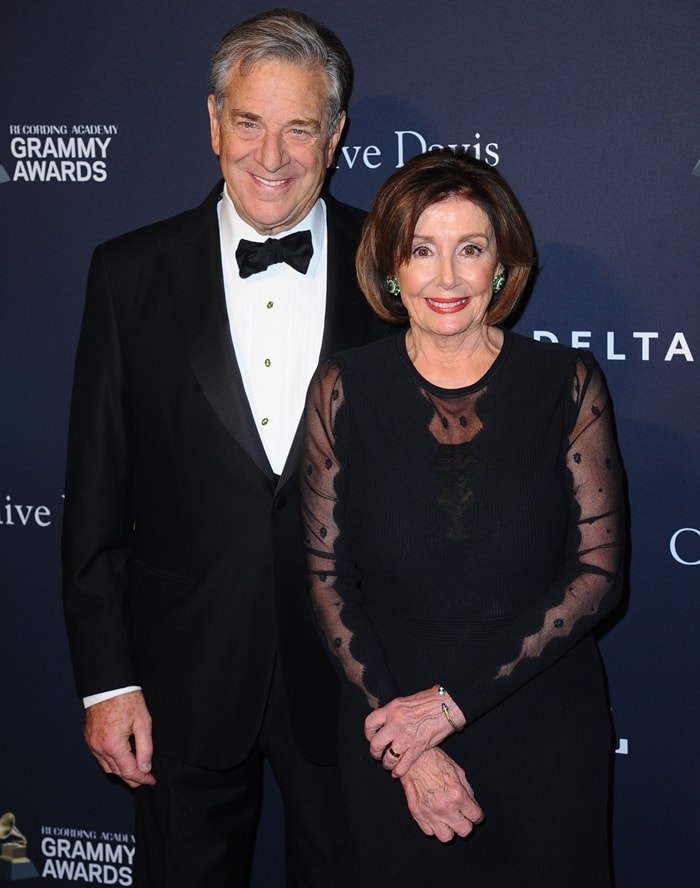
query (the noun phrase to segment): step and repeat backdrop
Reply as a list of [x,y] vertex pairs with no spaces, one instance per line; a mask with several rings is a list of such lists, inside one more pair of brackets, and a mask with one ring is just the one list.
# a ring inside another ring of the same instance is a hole
[[[300,8],[336,29],[354,58],[355,80],[349,127],[333,172],[332,189],[340,199],[367,208],[379,184],[408,158],[435,145],[464,145],[505,174],[528,212],[539,248],[540,271],[532,297],[516,325],[520,333],[593,350],[608,375],[628,477],[632,540],[627,601],[601,637],[617,737],[614,765],[614,847],[618,888],[700,885],[700,809],[698,628],[700,624],[700,277],[700,6],[696,0],[493,1],[482,3],[357,0],[351,3],[307,1]],[[2,596],[0,775],[0,883],[18,878],[17,854],[24,859],[22,876],[57,884],[132,885],[132,795],[101,773],[82,742],[82,707],[74,692],[60,603],[59,547],[67,421],[73,363],[90,254],[97,242],[200,203],[220,174],[209,144],[206,104],[209,59],[221,35],[235,22],[267,7],[258,3],[215,0],[3,0],[0,13],[0,577]],[[258,887],[284,884],[281,808],[275,784],[269,779],[254,878]]]

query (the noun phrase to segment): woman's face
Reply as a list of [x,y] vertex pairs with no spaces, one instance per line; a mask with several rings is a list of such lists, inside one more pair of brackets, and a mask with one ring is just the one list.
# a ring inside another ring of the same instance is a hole
[[491,299],[494,273],[503,269],[498,261],[497,246],[493,230],[486,213],[478,206],[467,199],[454,196],[427,207],[417,221],[411,256],[408,262],[397,269],[402,301],[408,312],[413,331],[443,337],[480,331]]

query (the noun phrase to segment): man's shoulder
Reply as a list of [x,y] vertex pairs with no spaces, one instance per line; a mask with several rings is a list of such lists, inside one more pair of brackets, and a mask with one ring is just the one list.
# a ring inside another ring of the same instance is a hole
[[328,225],[337,227],[340,231],[344,231],[358,241],[367,215],[367,212],[361,209],[338,200],[325,190],[322,195],[327,208]]
[[101,244],[97,249],[105,249],[109,252],[115,251],[119,252],[142,248],[161,239],[190,237],[210,226],[217,226],[216,208],[224,183],[219,181],[200,205],[123,233]]

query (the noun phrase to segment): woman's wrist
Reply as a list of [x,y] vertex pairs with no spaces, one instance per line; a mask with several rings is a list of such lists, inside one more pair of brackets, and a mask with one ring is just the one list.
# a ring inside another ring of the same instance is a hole
[[443,686],[439,685],[436,690],[440,701],[441,710],[446,720],[453,732],[461,733],[466,726],[466,719],[461,709],[456,703]]

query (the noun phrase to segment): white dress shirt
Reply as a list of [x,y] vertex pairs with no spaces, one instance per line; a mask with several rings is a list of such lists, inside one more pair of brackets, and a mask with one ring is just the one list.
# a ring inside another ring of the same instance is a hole
[[320,199],[303,220],[281,236],[308,229],[312,233],[313,254],[306,274],[302,274],[285,263],[274,264],[264,271],[245,278],[240,277],[234,253],[241,238],[261,243],[267,240],[239,217],[225,187],[223,197],[219,204],[222,262],[227,308],[233,343],[247,397],[257,429],[272,469],[279,476],[282,472],[303,411],[307,388],[319,360],[325,317],[327,266],[326,207]]

